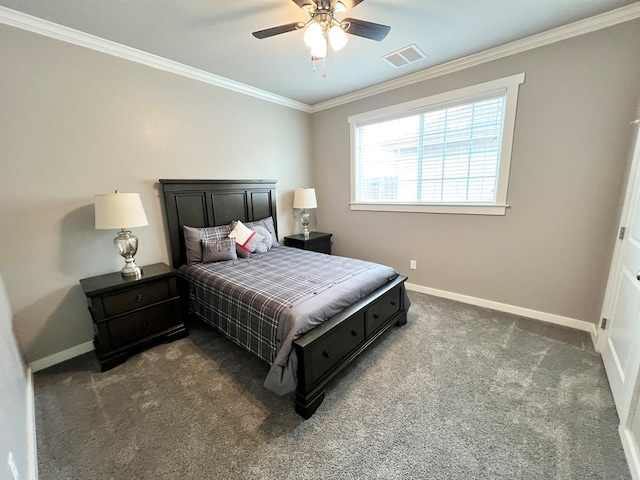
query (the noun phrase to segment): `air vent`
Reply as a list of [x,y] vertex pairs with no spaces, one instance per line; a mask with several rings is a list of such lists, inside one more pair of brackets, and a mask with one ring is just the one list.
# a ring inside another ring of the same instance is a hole
[[414,43],[402,49],[384,56],[383,59],[384,59],[396,68],[399,68],[404,66],[418,61],[422,59],[426,58],[426,54],[424,54]]

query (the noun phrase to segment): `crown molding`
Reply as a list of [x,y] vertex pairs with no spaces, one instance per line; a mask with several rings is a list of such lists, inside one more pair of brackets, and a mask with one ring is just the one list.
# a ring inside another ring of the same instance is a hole
[[158,56],[67,27],[4,7],[0,6],[0,23],[69,43],[94,50],[189,78],[277,104],[310,113],[311,109],[309,105],[281,96],[217,75]]
[[408,75],[323,102],[318,103],[311,106],[311,113],[313,113],[332,108],[426,80],[463,70],[467,68],[547,45],[629,21],[640,18],[640,3],[635,3],[611,11],[534,35],[442,64]]
[[0,23],[87,48],[213,85],[270,102],[309,113],[314,113],[444,75],[459,71],[488,62],[633,20],[640,17],[640,1],[639,2],[519,40],[458,59],[323,102],[310,105],[281,96],[192,67],[114,42],[4,7],[0,6]]

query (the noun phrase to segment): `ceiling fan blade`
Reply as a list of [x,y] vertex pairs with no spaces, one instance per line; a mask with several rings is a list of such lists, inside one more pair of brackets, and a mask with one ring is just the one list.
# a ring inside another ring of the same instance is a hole
[[341,23],[343,28],[346,33],[377,41],[383,40],[389,32],[391,28],[390,26],[375,23],[351,18],[345,18]]
[[259,39],[262,39],[300,29],[304,27],[304,23],[297,22],[270,28],[258,31],[252,33],[253,36]]
[[338,0],[340,1],[344,4],[347,9],[351,9],[353,8],[364,1],[365,0]]
[[301,8],[302,8],[309,11],[314,11],[316,8],[316,3],[312,0],[291,0],[295,3]]

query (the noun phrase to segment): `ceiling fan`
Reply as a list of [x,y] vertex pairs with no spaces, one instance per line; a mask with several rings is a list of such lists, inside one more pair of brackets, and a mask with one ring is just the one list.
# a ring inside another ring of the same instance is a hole
[[383,40],[389,32],[391,27],[386,25],[350,18],[340,20],[336,19],[335,15],[343,12],[349,8],[352,8],[365,0],[291,0],[309,13],[310,18],[306,23],[296,22],[278,26],[258,31],[252,33],[255,38],[262,39],[297,30],[305,29],[304,41],[311,49],[312,60],[326,58],[327,52],[327,40],[334,50],[340,50],[347,42],[346,33],[377,41]]

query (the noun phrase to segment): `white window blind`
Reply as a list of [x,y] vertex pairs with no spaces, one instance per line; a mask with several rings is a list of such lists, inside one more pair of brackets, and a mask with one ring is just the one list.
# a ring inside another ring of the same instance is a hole
[[[500,206],[503,214],[506,200],[506,183],[510,159],[515,106],[508,107],[509,87],[495,88],[495,82],[491,82],[491,91],[481,88],[474,92],[464,89],[464,98],[456,98],[457,91],[445,98],[438,96],[433,103],[428,101],[413,102],[404,109],[396,107],[389,112],[378,112],[370,118],[365,114],[349,120],[352,124],[352,205],[360,209],[381,209],[380,205],[401,206]],[[459,213],[488,213],[470,210]],[[505,132],[509,137],[505,143]]]

